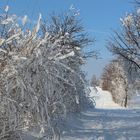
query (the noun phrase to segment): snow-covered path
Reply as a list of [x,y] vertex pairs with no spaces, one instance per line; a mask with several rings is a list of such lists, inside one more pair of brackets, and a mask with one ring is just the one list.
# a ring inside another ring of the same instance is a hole
[[67,130],[63,133],[62,140],[140,140],[140,111],[138,110],[101,110],[98,109],[94,110],[89,110],[82,113],[78,116],[72,117],[71,118],[69,121],[69,126],[66,126]]
[[95,88],[91,87],[90,88],[91,92],[90,93],[90,97],[95,97],[96,104],[96,108],[103,109],[122,109],[122,107],[115,103],[114,102],[112,99],[112,97],[110,93],[111,92],[105,91],[104,92],[101,88],[97,87],[96,86],[97,91],[95,91]]
[[[61,137],[62,140],[140,140],[140,110],[134,110],[124,109],[122,108],[118,105],[113,102],[110,94],[109,93],[98,88],[98,92],[97,96],[98,96],[96,105],[97,103],[96,109],[89,109],[85,111],[80,114],[75,115],[71,115],[67,121],[65,128],[66,128]],[[91,96],[95,94],[92,89]],[[108,102],[108,103],[105,102],[109,101]]]

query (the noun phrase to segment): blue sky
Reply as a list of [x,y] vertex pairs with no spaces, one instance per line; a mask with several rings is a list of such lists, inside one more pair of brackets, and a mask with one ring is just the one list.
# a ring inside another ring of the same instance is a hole
[[97,60],[93,59],[89,59],[87,63],[82,69],[86,71],[88,79],[94,74],[98,75],[99,77],[102,72],[102,70],[105,65],[112,59],[112,56],[105,47],[106,45],[106,41],[110,35],[112,31],[112,29],[114,29],[118,30],[120,25],[120,17],[123,17],[126,13],[127,12],[132,11],[134,6],[132,2],[134,1],[132,0],[0,0],[0,8],[1,8],[8,4],[10,7],[10,12],[18,15],[19,16],[28,15],[30,19],[36,20],[38,16],[38,13],[42,13],[42,14],[44,18],[46,17],[54,11],[54,12],[58,12],[60,13],[69,9],[69,7],[73,4],[75,8],[80,10],[80,18],[82,18],[82,22],[89,34],[96,39],[96,41],[93,46],[95,49],[100,51],[100,56],[102,59]]

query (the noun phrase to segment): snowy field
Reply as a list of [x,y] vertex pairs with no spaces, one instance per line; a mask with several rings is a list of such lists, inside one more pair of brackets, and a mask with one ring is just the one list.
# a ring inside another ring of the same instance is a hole
[[95,96],[96,100],[96,108],[94,109],[89,109],[83,112],[79,115],[80,114],[70,116],[68,120],[67,121],[67,125],[65,126],[66,130],[63,134],[61,138],[63,140],[140,140],[140,110],[138,109],[125,109],[116,104],[112,101],[112,98],[109,92],[105,91],[103,91],[99,88],[97,88],[98,92],[96,94],[94,91],[92,87],[90,96]]

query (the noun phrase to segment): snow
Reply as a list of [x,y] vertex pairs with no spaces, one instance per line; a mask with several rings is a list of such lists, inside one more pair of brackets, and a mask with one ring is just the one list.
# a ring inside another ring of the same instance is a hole
[[137,9],[137,14],[140,14],[140,8]]
[[[63,129],[61,136],[60,135],[61,140],[139,140],[140,136],[140,110],[138,109],[125,109],[113,102],[111,95],[108,91],[103,91],[101,88],[97,87],[96,90],[92,87],[90,87],[91,92],[90,93],[90,97],[94,97],[96,101],[96,107],[94,108],[90,108],[80,113],[77,113],[69,114],[67,119],[63,124]],[[38,138],[29,136],[25,135],[27,136],[22,140],[38,140]]]
[[104,109],[117,109],[115,108],[119,109],[123,108],[122,107],[115,103],[114,102],[111,95],[108,91],[103,91],[101,88],[97,87],[96,86],[97,92],[96,91],[94,87],[90,87],[91,93],[90,91],[90,96],[95,98],[96,104],[95,108]]
[[132,14],[128,14],[130,15],[126,15],[123,19],[121,17],[120,20],[121,21],[123,26],[127,26],[131,25],[133,21],[133,17]]
[[11,23],[9,22],[13,22],[13,18],[11,17],[8,18],[2,21],[1,22],[0,24],[5,25]]
[[56,60],[60,60],[65,59],[67,58],[75,55],[74,51],[71,52],[67,54],[63,55],[62,55],[56,58]]
[[22,20],[22,25],[24,26],[26,23],[28,18],[27,15],[25,15]]
[[19,37],[21,34],[21,32],[18,33],[13,35],[6,40],[6,43],[10,43],[13,39],[19,39]]
[[5,39],[0,38],[0,46],[4,43]]
[[61,136],[62,140],[139,140],[140,136],[140,110],[138,109],[124,109],[115,103],[113,101],[111,95],[108,91],[103,91],[101,88],[97,87],[97,93],[96,90],[92,87],[91,86],[91,91],[90,96],[94,96],[96,100],[96,108],[94,109],[89,109],[85,111],[84,111],[80,114],[76,114],[70,115],[65,126],[65,130]]
[[5,10],[5,12],[8,12],[9,11],[9,7],[10,6],[6,5]]
[[36,27],[36,34],[38,32],[40,28],[40,24],[42,17],[41,13],[40,12],[39,16]]
[[139,134],[140,128],[140,112],[138,112],[135,110],[122,110],[118,109],[114,110],[109,109],[111,110],[93,109],[95,110],[90,110],[83,112],[78,116],[74,117],[68,122],[67,131],[63,132],[62,139],[63,140],[139,140],[140,136],[140,132]]

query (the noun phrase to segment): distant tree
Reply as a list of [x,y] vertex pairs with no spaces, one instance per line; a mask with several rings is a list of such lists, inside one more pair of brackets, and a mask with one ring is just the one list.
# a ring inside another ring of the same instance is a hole
[[102,77],[102,88],[105,90],[107,90],[111,92],[112,96],[114,101],[122,106],[126,107],[128,103],[128,91],[127,93],[128,87],[127,82],[127,78],[125,74],[124,70],[119,60],[113,60],[109,65],[105,67]]
[[103,71],[102,78],[102,89],[105,90],[109,90],[110,84],[110,75],[112,71],[110,66],[108,65],[106,66],[105,67]]
[[99,79],[95,76],[97,75],[93,75],[91,80],[90,85],[94,87],[99,86]]

